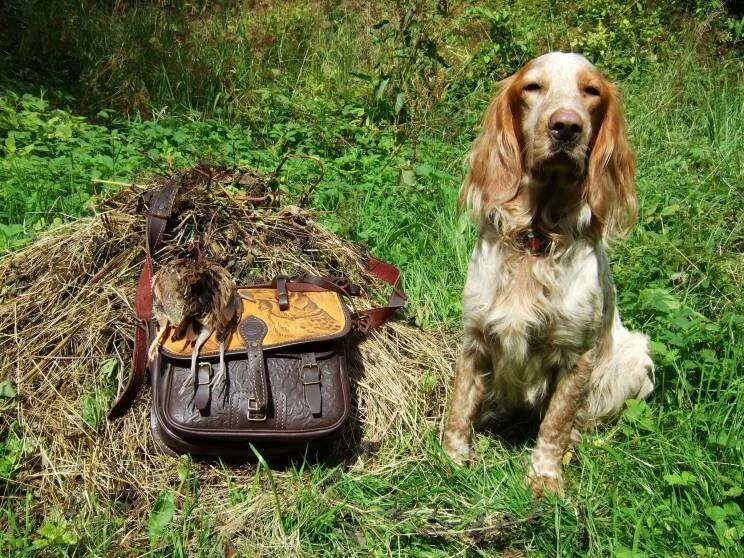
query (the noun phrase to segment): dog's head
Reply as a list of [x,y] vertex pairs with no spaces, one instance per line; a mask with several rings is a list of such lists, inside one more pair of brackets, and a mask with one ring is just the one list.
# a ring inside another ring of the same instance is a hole
[[636,210],[633,182],[634,158],[627,141],[623,116],[616,88],[585,58],[577,54],[556,52],[537,57],[504,81],[500,90],[487,109],[481,134],[474,143],[470,157],[470,168],[461,194],[477,213],[485,213],[514,199],[522,188],[540,189],[539,196],[560,196],[568,206],[585,201],[592,211],[592,229],[599,235],[627,230],[634,222]]

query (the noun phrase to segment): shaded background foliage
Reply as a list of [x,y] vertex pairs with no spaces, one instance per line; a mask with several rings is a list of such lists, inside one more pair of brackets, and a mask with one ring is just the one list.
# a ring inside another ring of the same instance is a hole
[[112,107],[127,113],[159,106],[196,108],[201,111],[245,110],[259,89],[276,84],[313,86],[318,92],[357,96],[355,78],[371,80],[370,104],[388,101],[384,116],[395,116],[395,97],[402,91],[408,103],[423,104],[426,109],[443,98],[452,100],[506,76],[537,54],[549,50],[572,50],[584,53],[615,78],[625,78],[640,64],[654,62],[676,45],[672,37],[683,30],[678,24],[688,16],[722,18],[724,24],[707,28],[706,42],[726,51],[742,40],[735,15],[726,14],[719,3],[711,0],[641,2],[630,0],[571,2],[563,0],[539,0],[535,2],[458,2],[419,0],[374,4],[346,1],[296,3],[276,1],[162,1],[28,0],[3,4],[0,13],[4,26],[0,46],[7,77],[51,88],[63,88],[78,98],[77,108],[89,113],[92,107]]

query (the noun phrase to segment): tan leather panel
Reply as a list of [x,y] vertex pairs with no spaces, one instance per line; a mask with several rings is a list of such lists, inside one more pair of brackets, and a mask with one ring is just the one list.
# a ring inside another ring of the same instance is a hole
[[[335,336],[344,333],[347,328],[348,317],[340,297],[337,293],[329,291],[289,291],[289,309],[281,312],[277,299],[277,291],[272,288],[240,288],[241,293],[249,293],[254,300],[243,299],[242,319],[252,315],[258,317],[267,324],[268,331],[263,341],[263,347],[271,347],[304,340],[316,340]],[[165,352],[176,357],[191,357],[192,343],[186,340],[173,341],[170,337],[173,331],[171,326],[165,336],[165,340],[162,347]],[[200,351],[201,355],[218,353],[219,348],[214,332],[207,340]],[[226,347],[227,351],[243,349],[244,345],[241,337],[234,332]]]

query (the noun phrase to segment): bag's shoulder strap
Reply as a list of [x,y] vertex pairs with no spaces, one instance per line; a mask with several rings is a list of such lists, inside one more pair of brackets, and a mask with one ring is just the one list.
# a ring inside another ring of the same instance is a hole
[[368,268],[369,273],[375,277],[389,284],[392,288],[392,292],[385,306],[356,312],[353,317],[355,321],[357,329],[364,333],[378,327],[390,319],[397,310],[404,307],[406,302],[406,298],[400,283],[400,271],[393,265],[378,259],[370,257]]
[[[393,265],[370,256],[367,269],[372,276],[385,282],[392,286],[392,292],[385,306],[356,312],[352,316],[356,329],[364,333],[378,327],[390,319],[394,312],[405,306],[406,298],[400,283],[400,271]],[[349,297],[360,295],[360,288],[342,277],[298,276],[293,281],[313,284]]]
[[146,214],[146,239],[147,243],[146,247],[147,257],[151,258],[158,248],[172,213],[174,200],[180,187],[180,183],[172,179],[168,179],[160,188],[150,191]]
[[144,380],[147,364],[147,348],[149,340],[149,324],[152,317],[152,299],[151,284],[153,271],[152,256],[157,250],[171,214],[174,200],[180,184],[170,178],[163,186],[148,193],[146,216],[146,241],[145,260],[136,286],[135,303],[136,326],[131,374],[123,390],[108,413],[108,419],[113,420],[124,415],[132,404]]

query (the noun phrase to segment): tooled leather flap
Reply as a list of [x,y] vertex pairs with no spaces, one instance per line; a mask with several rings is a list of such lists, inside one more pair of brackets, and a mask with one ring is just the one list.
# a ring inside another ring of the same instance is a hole
[[[351,328],[351,321],[348,309],[338,293],[321,289],[316,286],[302,283],[294,283],[286,285],[293,288],[287,291],[289,306],[287,310],[281,310],[276,289],[268,286],[250,287],[243,287],[239,289],[242,299],[242,320],[253,315],[266,324],[267,332],[262,344],[264,349],[271,349],[313,342],[328,341],[340,338],[348,334]],[[166,334],[161,351],[170,358],[191,358],[192,344],[189,340],[172,341],[171,336],[173,331],[171,327]],[[246,347],[245,342],[237,332],[226,342],[226,355],[243,353]],[[200,356],[218,356],[219,346],[214,333],[204,343],[200,352]]]

